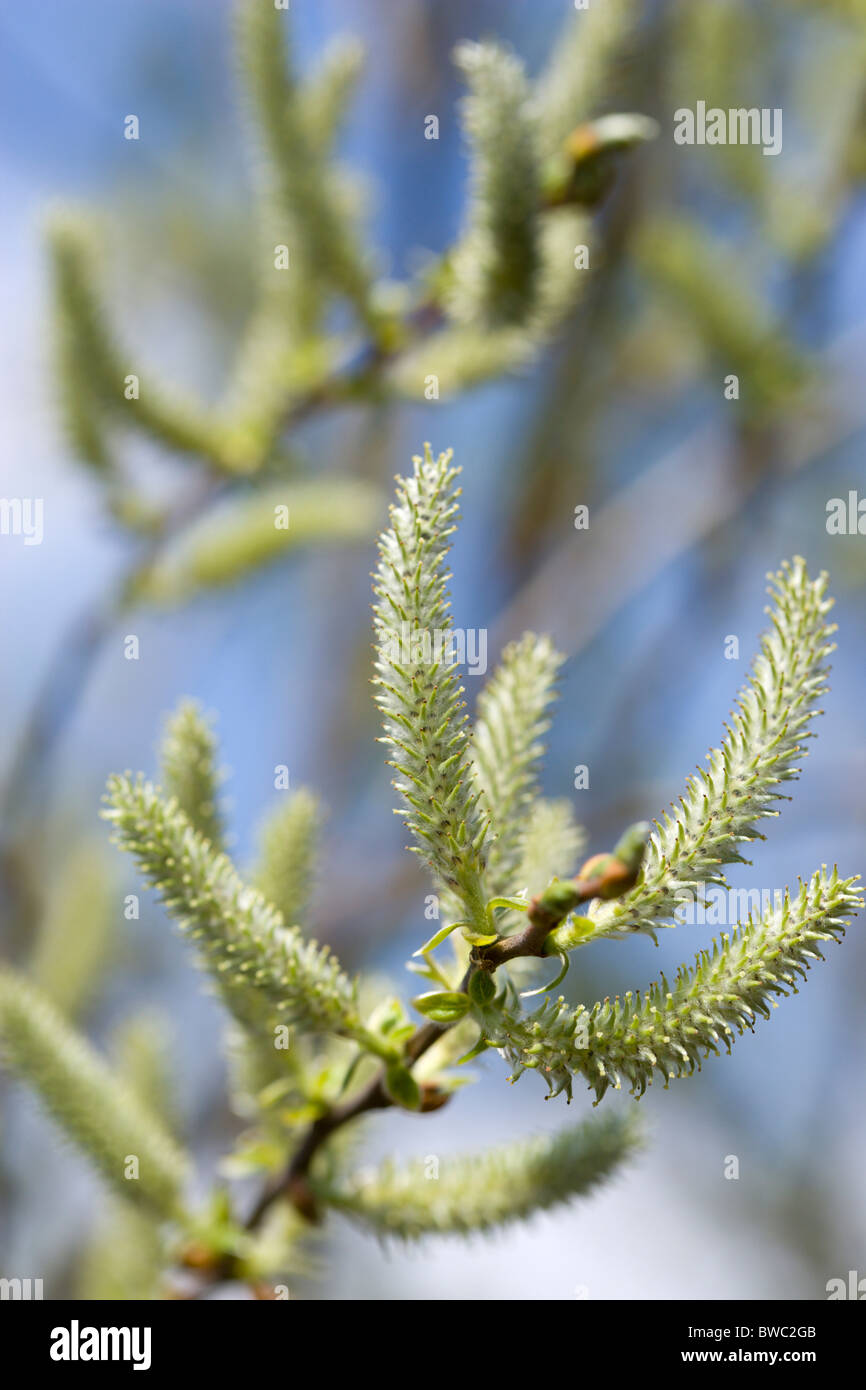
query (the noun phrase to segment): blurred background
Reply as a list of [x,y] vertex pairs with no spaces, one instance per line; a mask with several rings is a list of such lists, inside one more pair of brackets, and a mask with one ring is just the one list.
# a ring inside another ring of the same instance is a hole
[[[610,40],[589,112],[642,111],[659,121],[659,138],[628,155],[593,215],[591,275],[575,309],[523,370],[427,401],[388,390],[298,419],[287,446],[311,475],[356,477],[380,495],[365,535],[288,555],[174,604],[113,603],[147,541],[106,503],[102,478],[75,460],[59,416],[45,228],[54,208],[84,205],[101,227],[99,277],[122,339],[164,379],[215,402],[254,293],[249,152],[232,42],[231,6],[221,0],[47,0],[3,7],[0,23],[2,345],[0,407],[4,438],[0,495],[44,498],[44,543],[0,537],[4,954],[50,975],[51,944],[63,932],[81,1026],[107,1048],[130,1017],[154,1016],[170,1051],[178,1122],[207,1176],[241,1123],[227,1108],[219,1010],[161,911],[146,901],[136,922],[122,913],[135,873],[109,846],[97,809],[108,772],[152,769],[164,716],[187,694],[217,713],[234,850],[243,865],[273,794],[274,765],[321,793],[329,815],[313,928],[352,968],[368,967],[410,992],[403,964],[421,938],[427,883],[404,850],[369,694],[369,574],[391,480],[426,439],[463,465],[463,523],[452,555],[455,623],[488,631],[491,667],[505,641],[529,627],[550,631],[568,658],[546,764],[545,793],[573,797],[593,852],[609,847],[627,822],[661,813],[720,734],[763,624],[765,573],[795,552],[831,574],[839,631],[830,698],[793,800],[733,885],[773,891],[834,860],[849,875],[864,866],[865,535],[828,533],[827,502],[866,492],[866,198],[866,8],[856,0],[636,3]],[[598,1196],[489,1241],[386,1250],[336,1221],[326,1241],[321,1272],[292,1291],[305,1298],[824,1298],[827,1280],[866,1268],[863,922],[793,1001],[699,1077],[641,1102],[651,1139],[643,1156]],[[463,222],[468,167],[456,111],[463,87],[450,55],[459,39],[492,36],[511,44],[533,76],[544,68],[572,8],[565,0],[295,0],[291,15],[298,70],[311,69],[335,34],[357,35],[367,60],[337,151],[366,187],[367,231],[381,277],[405,281],[453,242]],[[43,1279],[54,1297],[78,1290],[102,1204],[94,1181],[20,1088],[2,1085],[0,1216],[3,1267]],[[367,1133],[365,1154],[449,1152],[567,1123],[590,1109],[588,1096],[546,1104],[533,1076],[510,1088],[496,1056],[434,1122],[384,1115]],[[568,985],[583,1000],[642,985],[704,946],[713,928],[696,924],[583,953]],[[673,111],[696,104],[783,108],[784,148],[676,146]],[[133,436],[122,441],[123,464],[149,498],[182,500],[201,466]],[[101,910],[107,933],[91,959],[85,937]],[[122,138],[127,113],[140,116],[141,139]],[[725,399],[725,377],[739,375],[740,400]],[[589,530],[574,529],[576,506],[589,506]],[[423,139],[429,114],[439,116],[439,140]],[[589,768],[589,787],[573,790],[577,766]],[[127,636],[139,638],[139,660],[124,657]]]

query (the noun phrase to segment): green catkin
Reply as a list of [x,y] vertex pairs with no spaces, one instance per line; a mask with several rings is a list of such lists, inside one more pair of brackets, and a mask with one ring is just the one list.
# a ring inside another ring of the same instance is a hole
[[543,752],[543,737],[549,726],[548,710],[555,696],[555,681],[563,659],[548,638],[528,634],[505,649],[500,663],[479,698],[477,715],[472,736],[472,751],[477,775],[491,819],[493,838],[489,853],[489,873],[493,892],[503,894],[522,886],[515,882],[525,836],[527,820],[537,796],[539,763]]
[[302,936],[298,928],[285,926],[281,914],[256,891],[242,882],[229,859],[195,830],[175,801],[165,801],[145,779],[114,776],[109,781],[104,816],[113,826],[115,841],[133,855],[145,880],[158,891],[168,910],[196,944],[203,964],[212,974],[229,1009],[243,1026],[272,1039],[274,1027],[298,1025],[312,1032],[333,1032],[374,1046],[358,1016],[356,987],[326,948]]
[[383,719],[384,742],[390,750],[402,815],[415,840],[414,850],[428,862],[437,880],[459,897],[467,919],[483,931],[486,927],[483,884],[487,821],[471,769],[469,737],[457,663],[449,646],[452,630],[444,565],[457,515],[457,469],[452,466],[450,452],[435,457],[427,444],[423,457],[415,457],[412,476],[398,481],[397,504],[391,508],[391,526],[381,535],[375,582],[374,627],[377,647],[374,684],[377,703]]
[[187,1160],[155,1114],[149,1113],[136,1094],[65,1020],[48,999],[24,978],[5,968],[0,969],[0,1056],[7,1067],[31,1085],[58,1126],[87,1157],[116,1194],[133,1203],[143,1205],[162,1219],[176,1220],[181,1217],[181,1195],[187,1175]]
[[483,1017],[482,1028],[492,1044],[500,1048],[519,1074],[526,1069],[538,1070],[554,1094],[565,1091],[570,1099],[573,1077],[583,1075],[600,1100],[611,1086],[619,1090],[624,1083],[633,1094],[641,1096],[657,1071],[667,1085],[669,1080],[693,1074],[707,1055],[729,1049],[737,1035],[752,1029],[758,1015],[768,1018],[778,996],[797,992],[797,983],[815,959],[821,959],[820,943],[840,939],[848,919],[862,907],[863,895],[855,879],[841,880],[834,871],[819,870],[794,898],[786,897],[782,905],[735,928],[698,955],[694,967],[681,967],[672,986],[663,976],[643,994],[632,994],[573,1010],[562,999],[544,1004],[535,1014],[520,1016],[506,1009],[493,1018]]
[[478,1232],[489,1233],[525,1219],[533,1213],[558,1207],[599,1187],[640,1146],[638,1127],[620,1114],[611,1114],[553,1135],[540,1135],[470,1156],[444,1156],[438,1163],[435,1180],[431,1180],[429,1159],[403,1163],[386,1162],[379,1169],[361,1174],[344,1188],[324,1187],[326,1201],[377,1234],[409,1241],[431,1235],[468,1235]]
[[194,828],[218,850],[223,846],[223,827],[219,804],[219,787],[221,779],[217,763],[218,756],[215,736],[210,725],[195,702],[185,700],[167,723],[161,750],[161,758],[164,786],[169,797],[173,797]]
[[770,629],[763,637],[749,679],[740,694],[727,735],[720,747],[708,753],[708,768],[692,775],[678,804],[656,824],[647,849],[642,876],[632,891],[597,911],[595,934],[601,936],[656,929],[706,883],[725,884],[724,864],[744,862],[738,847],[762,838],[757,823],[778,814],[777,803],[785,798],[780,788],[798,775],[798,762],[807,752],[805,745],[826,688],[835,627],[826,619],[834,601],[826,596],[827,574],[810,581],[803,560],[798,557],[770,577]]

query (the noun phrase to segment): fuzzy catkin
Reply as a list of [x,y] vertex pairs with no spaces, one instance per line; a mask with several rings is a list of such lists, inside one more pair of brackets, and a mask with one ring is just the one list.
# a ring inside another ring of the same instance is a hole
[[228,1006],[242,1024],[264,1034],[278,1024],[298,1024],[312,1031],[331,1031],[354,1037],[363,1034],[357,1010],[355,986],[326,947],[305,939],[297,928],[286,927],[280,914],[259,892],[243,884],[226,855],[219,854],[193,827],[175,802],[164,802],[154,787],[143,779],[114,776],[109,780],[105,816],[113,825],[115,841],[134,856],[147,883],[156,888],[170,913],[197,945],[203,962],[215,979]]
[[391,524],[379,540],[380,561],[375,576],[374,627],[377,647],[374,687],[383,722],[383,742],[389,747],[401,804],[400,811],[416,842],[414,849],[426,859],[437,879],[460,898],[467,920],[485,925],[482,881],[487,823],[471,768],[469,737],[458,667],[451,648],[452,624],[444,563],[457,514],[457,471],[451,464],[451,452],[434,457],[428,444],[423,457],[415,457],[412,476],[398,481],[396,505],[391,508]]
[[737,846],[762,838],[757,823],[778,814],[777,803],[784,798],[780,786],[796,777],[806,741],[813,736],[808,730],[826,688],[834,626],[826,620],[833,601],[826,597],[827,574],[810,581],[803,559],[797,557],[770,577],[770,592],[775,601],[770,611],[771,627],[761,640],[760,650],[738,702],[723,744],[708,755],[709,767],[692,775],[678,804],[657,823],[647,849],[642,875],[633,890],[597,911],[595,936],[654,930],[705,883],[725,883],[723,865],[744,861]]
[[44,995],[22,977],[4,968],[0,972],[0,1053],[6,1066],[31,1085],[64,1133],[90,1160],[116,1193],[132,1203],[143,1205],[162,1218],[173,1219],[180,1215],[181,1194],[187,1173],[187,1160],[157,1117],[144,1106],[135,1093],[67,1022]]
[[639,1146],[639,1132],[634,1123],[615,1112],[552,1135],[543,1134],[473,1155],[444,1156],[433,1180],[423,1160],[403,1163],[386,1162],[377,1170],[360,1174],[345,1187],[324,1189],[328,1202],[378,1234],[411,1241],[429,1235],[463,1235],[496,1230],[525,1219],[534,1212],[550,1209],[587,1194],[606,1180]]
[[483,1017],[482,1028],[491,1043],[502,1050],[517,1072],[540,1070],[553,1094],[565,1091],[570,1098],[574,1076],[584,1075],[599,1101],[610,1087],[620,1089],[624,1082],[637,1097],[643,1093],[657,1071],[667,1082],[699,1070],[704,1056],[729,1049],[736,1036],[753,1027],[758,1014],[768,1017],[777,996],[793,993],[814,959],[821,959],[820,943],[841,938],[848,918],[862,906],[863,895],[853,879],[841,880],[835,871],[820,870],[793,896],[760,917],[752,917],[699,954],[693,967],[682,966],[671,986],[663,975],[642,995],[635,992],[573,1011],[562,998],[546,1003],[535,1014],[520,1016],[507,1009]]

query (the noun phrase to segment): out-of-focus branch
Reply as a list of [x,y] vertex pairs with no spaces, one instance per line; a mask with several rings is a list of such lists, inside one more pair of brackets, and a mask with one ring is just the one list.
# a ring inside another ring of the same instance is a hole
[[[752,470],[731,469],[731,450],[716,421],[704,424],[596,511],[587,530],[577,532],[552,550],[547,560],[496,619],[491,636],[494,648],[513,632],[532,628],[542,613],[556,643],[572,655],[585,648],[630,599],[676,558],[740,513],[764,476]],[[800,471],[866,427],[866,401],[857,383],[857,365],[866,353],[866,324],[837,340],[822,359],[827,382],[821,398],[777,428],[775,451],[778,471],[782,476]],[[574,593],[579,600],[564,607],[560,601],[564,588]]]

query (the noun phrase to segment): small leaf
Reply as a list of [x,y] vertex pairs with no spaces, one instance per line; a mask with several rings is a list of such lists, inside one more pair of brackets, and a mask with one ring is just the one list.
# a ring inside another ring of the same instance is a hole
[[455,930],[459,927],[465,927],[470,924],[463,922],[454,922],[438,930],[432,937],[413,953],[414,957],[425,955],[437,947]]
[[498,940],[499,936],[498,932],[484,934],[465,929],[462,934],[467,942],[473,946],[484,946],[492,943]]
[[412,1032],[411,1025],[403,1007],[402,1001],[397,996],[389,996],[380,1002],[374,1010],[367,1021],[367,1029],[374,1034],[391,1042],[407,1024]]
[[421,1095],[419,1086],[409,1070],[399,1063],[392,1063],[386,1069],[384,1082],[387,1093],[396,1105],[409,1110],[419,1110],[421,1103]]
[[492,911],[498,909],[511,909],[525,912],[529,905],[529,901],[525,898],[502,896],[498,896],[489,900],[487,904],[488,909]]
[[406,963],[406,969],[417,976],[435,983],[443,983],[438,971],[433,968],[432,964],[427,961],[421,962],[411,960]]
[[277,1172],[285,1163],[285,1152],[284,1145],[264,1139],[256,1139],[223,1158],[218,1165],[219,1172],[227,1178],[238,1179],[262,1172]]
[[346,1070],[339,1088],[338,1095],[343,1095],[347,1090],[361,1061],[364,1057],[364,1052],[360,1050],[354,1056]]
[[434,1021],[442,1023],[451,1023],[459,1021],[466,1013],[470,1007],[470,997],[464,993],[456,991],[432,991],[416,997],[412,1002],[414,1008]]
[[521,992],[521,998],[529,998],[538,995],[547,993],[553,990],[564,978],[568,971],[570,962],[567,954],[560,952],[559,955],[562,967],[556,977],[547,985],[528,991]]
[[478,970],[471,978],[468,985],[468,993],[473,1003],[482,1009],[486,1007],[494,1000],[496,993],[496,985],[492,974],[483,970]]
[[267,1109],[275,1105],[294,1090],[295,1083],[294,1078],[288,1076],[281,1077],[267,1085],[258,1092],[257,1101],[261,1108]]
[[406,963],[406,969],[429,980],[434,984],[445,989],[451,989],[451,981],[443,971],[437,965],[432,955],[426,954],[423,958],[423,962],[412,959]]

